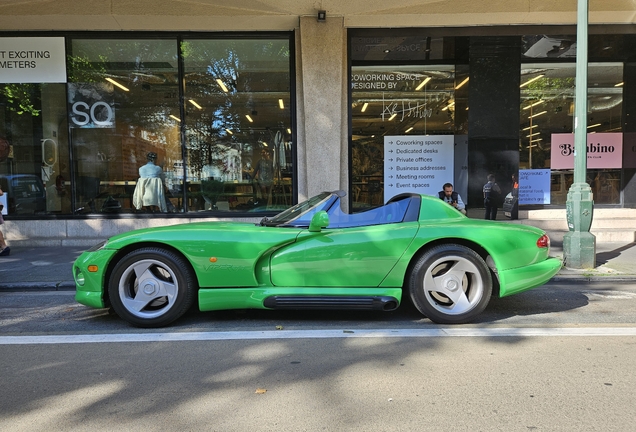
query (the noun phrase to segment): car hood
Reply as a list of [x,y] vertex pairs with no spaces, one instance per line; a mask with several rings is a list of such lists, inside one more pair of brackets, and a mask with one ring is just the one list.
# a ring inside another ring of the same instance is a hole
[[138,229],[119,234],[109,238],[106,247],[110,249],[118,249],[134,242],[157,242],[174,244],[187,242],[214,241],[215,238],[230,237],[236,242],[255,240],[254,237],[295,238],[302,229],[296,228],[267,227],[247,222],[221,221],[223,222],[212,221],[208,222],[187,223],[158,227]]

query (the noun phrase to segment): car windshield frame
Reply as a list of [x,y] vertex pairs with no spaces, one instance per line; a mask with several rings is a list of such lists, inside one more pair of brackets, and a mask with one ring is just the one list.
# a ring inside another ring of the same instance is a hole
[[263,226],[308,227],[313,216],[320,211],[329,211],[335,205],[339,207],[340,203],[340,196],[338,192],[323,192],[319,194],[295,205],[285,210],[272,218],[264,218],[259,224]]
[[345,196],[345,191],[323,192],[284,211],[270,219],[264,218],[259,222],[260,226],[307,228],[315,214],[321,211],[326,211],[331,219],[327,228],[349,228],[398,223],[418,220],[421,198],[420,194],[401,194],[392,198],[384,205],[368,209],[364,211],[351,214],[343,212],[341,208],[341,198]]

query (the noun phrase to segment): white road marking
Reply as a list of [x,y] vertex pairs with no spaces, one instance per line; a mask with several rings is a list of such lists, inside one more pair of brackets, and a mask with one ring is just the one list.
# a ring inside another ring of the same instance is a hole
[[632,299],[636,298],[636,293],[621,291],[581,291],[582,294],[587,296],[604,298],[609,299]]
[[56,335],[36,336],[0,336],[0,345],[57,344],[107,343],[138,342],[216,341],[241,340],[288,339],[360,338],[419,338],[442,337],[542,337],[553,336],[570,337],[574,336],[597,337],[636,336],[636,327],[600,327],[572,328],[446,328],[424,329],[389,329],[367,330],[298,330],[252,331],[205,332],[168,333],[142,333],[102,334]]

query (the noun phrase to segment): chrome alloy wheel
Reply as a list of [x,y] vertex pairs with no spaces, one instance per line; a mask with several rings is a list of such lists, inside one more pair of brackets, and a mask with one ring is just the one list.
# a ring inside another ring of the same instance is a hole
[[411,298],[416,308],[433,322],[443,324],[456,324],[469,322],[478,316],[486,307],[492,294],[493,282],[490,269],[482,257],[475,251],[463,245],[453,244],[442,244],[430,248],[422,253],[414,264],[409,276],[408,283]]
[[447,256],[434,261],[428,268],[424,276],[422,289],[429,304],[437,310],[445,314],[456,315],[465,313],[476,307],[484,295],[484,283],[480,275],[479,270],[473,263],[463,257],[455,256]]
[[119,297],[125,309],[133,315],[142,318],[155,318],[166,314],[173,306],[179,290],[179,286],[176,275],[166,264],[154,259],[146,259],[134,263],[125,269],[119,280]]

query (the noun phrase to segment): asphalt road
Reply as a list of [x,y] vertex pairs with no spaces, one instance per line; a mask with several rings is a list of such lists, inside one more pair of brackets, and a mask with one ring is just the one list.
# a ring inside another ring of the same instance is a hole
[[391,313],[237,311],[217,313],[193,311],[168,329],[137,330],[104,310],[93,310],[73,302],[73,292],[0,293],[0,422],[0,430],[27,431],[141,430],[146,431],[204,430],[209,431],[621,431],[634,430],[636,385],[633,363],[636,353],[636,283],[596,283],[582,284],[551,283],[522,294],[493,301],[477,323],[459,326],[438,326],[423,318],[408,304]]

